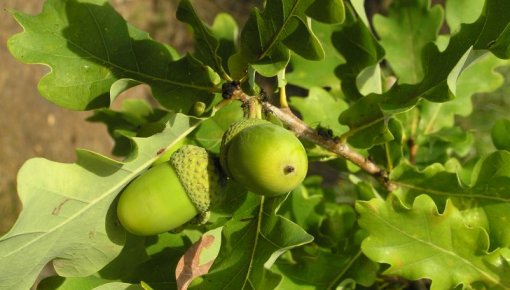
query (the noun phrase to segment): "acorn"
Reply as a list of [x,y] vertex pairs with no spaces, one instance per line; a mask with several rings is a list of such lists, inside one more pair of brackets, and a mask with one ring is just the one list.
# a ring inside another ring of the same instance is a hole
[[124,228],[133,234],[145,236],[157,234],[173,230],[189,222],[198,223],[206,223],[210,208],[222,201],[219,194],[220,186],[220,174],[216,160],[203,148],[192,145],[184,145],[173,154],[168,162],[162,163],[151,168],[131,182],[122,192],[117,207],[117,213],[120,221]]
[[302,182],[306,175],[308,167],[308,161],[306,152],[300,141],[292,132],[265,120],[257,119],[244,119],[231,125],[223,136],[220,151],[220,160],[222,167],[228,176],[244,186],[253,193],[268,196],[276,196],[290,192]]

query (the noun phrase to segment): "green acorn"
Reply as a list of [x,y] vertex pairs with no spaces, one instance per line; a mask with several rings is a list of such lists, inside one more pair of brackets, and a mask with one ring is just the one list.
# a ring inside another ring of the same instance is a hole
[[204,148],[192,145],[184,145],[172,155],[169,161],[155,166],[151,168],[128,185],[121,194],[117,208],[117,214],[122,225],[133,234],[142,235],[149,235],[158,234],[178,228],[188,222],[205,223],[208,218],[210,208],[222,201],[219,194],[220,186],[220,174],[216,161],[207,152]]
[[228,148],[232,139],[240,132],[244,129],[248,127],[260,124],[265,124],[269,122],[261,119],[249,118],[247,119],[243,119],[232,124],[223,135],[221,144],[220,149],[220,162],[223,169],[226,173],[230,176],[228,169],[227,162],[227,156]]
[[308,166],[307,153],[299,140],[292,132],[265,120],[257,119],[244,119],[233,124],[224,134],[220,150],[220,162],[225,172],[233,179],[254,193],[269,196],[275,196],[287,193],[300,184],[306,176]]

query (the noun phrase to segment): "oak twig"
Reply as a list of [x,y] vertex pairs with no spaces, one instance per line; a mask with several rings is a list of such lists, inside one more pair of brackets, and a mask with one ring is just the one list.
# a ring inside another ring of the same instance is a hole
[[[348,145],[334,138],[320,134],[314,129],[310,127],[300,119],[291,111],[289,107],[279,108],[269,102],[263,101],[261,103],[264,110],[273,114],[284,123],[286,127],[294,132],[300,137],[320,146],[352,162],[371,175],[380,179],[388,190],[391,191],[395,190],[396,186],[392,183],[389,180],[387,172],[376,164],[356,151],[351,149]],[[241,100],[243,103],[247,103],[253,97],[247,96],[242,90],[239,89],[232,91],[231,98]]]

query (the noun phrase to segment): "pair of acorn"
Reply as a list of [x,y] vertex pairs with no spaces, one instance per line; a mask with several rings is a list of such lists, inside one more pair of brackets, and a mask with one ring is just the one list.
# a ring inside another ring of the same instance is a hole
[[[173,230],[188,222],[202,223],[207,220],[210,208],[222,201],[221,173],[213,157],[203,148],[192,145],[185,145],[172,154],[168,162],[156,165],[138,177],[125,188],[120,197],[117,208],[117,212],[120,222],[129,232],[139,235],[151,235]],[[308,169],[307,155],[303,146],[297,137],[291,132],[268,121],[257,119],[244,119],[231,125],[223,136],[220,151],[220,163],[224,172],[251,192],[266,196],[276,196],[289,192],[302,182]]]

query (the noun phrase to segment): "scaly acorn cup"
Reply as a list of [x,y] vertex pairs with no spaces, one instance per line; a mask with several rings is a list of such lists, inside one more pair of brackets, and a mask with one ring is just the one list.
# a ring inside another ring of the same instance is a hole
[[122,225],[130,232],[137,235],[154,235],[175,229],[190,221],[202,223],[207,220],[210,207],[221,201],[218,192],[220,188],[220,174],[215,161],[203,148],[192,145],[184,145],[171,156],[170,161],[153,167],[138,177],[125,188],[120,197],[117,208],[117,214]]
[[268,121],[257,119],[245,119],[235,123],[227,130],[223,136],[220,152],[220,162],[225,172],[232,178],[254,193],[269,196],[275,196],[287,193],[299,185],[305,177],[308,169],[308,161],[306,151],[297,137],[291,132]]

